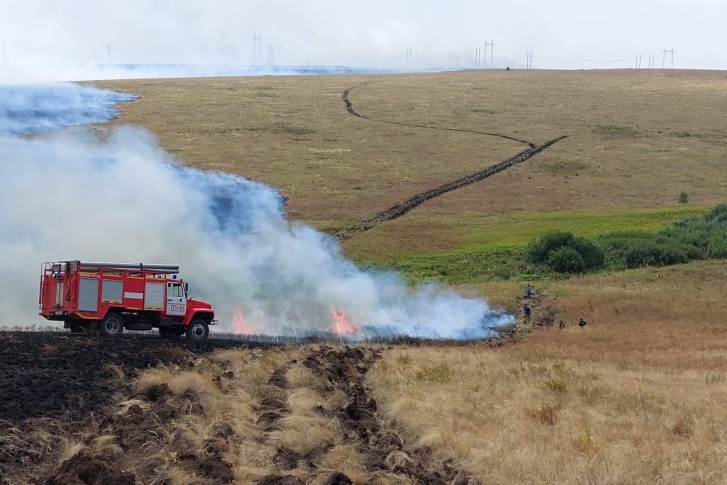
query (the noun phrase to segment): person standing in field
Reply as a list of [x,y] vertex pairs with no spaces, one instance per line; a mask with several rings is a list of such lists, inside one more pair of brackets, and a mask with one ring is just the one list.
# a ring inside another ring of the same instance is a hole
[[532,288],[530,284],[528,284],[525,291],[525,297],[529,299],[532,293]]
[[524,310],[524,314],[527,321],[529,321],[530,320],[531,310],[529,306],[527,305],[525,305]]
[[564,320],[560,320],[558,328],[561,330],[565,328],[565,323],[562,321]]
[[585,322],[581,317],[580,320],[578,324],[581,327],[585,327],[587,324],[586,320]]

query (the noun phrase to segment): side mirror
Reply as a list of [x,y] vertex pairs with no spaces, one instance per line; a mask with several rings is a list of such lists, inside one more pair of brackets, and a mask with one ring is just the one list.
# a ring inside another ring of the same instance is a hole
[[185,293],[186,294],[188,294],[189,288],[189,287],[188,283],[184,283]]

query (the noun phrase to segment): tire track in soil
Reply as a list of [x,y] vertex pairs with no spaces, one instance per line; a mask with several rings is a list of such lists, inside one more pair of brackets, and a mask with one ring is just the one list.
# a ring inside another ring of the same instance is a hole
[[[370,218],[344,227],[335,231],[332,236],[341,241],[345,241],[384,222],[398,218],[430,199],[438,197],[448,192],[461,188],[497,174],[515,165],[526,161],[558,142],[569,137],[565,135],[550,140],[540,145],[501,134],[454,128],[446,128],[412,124],[387,120],[380,120],[372,118],[357,112],[349,98],[350,91],[357,86],[344,90],[342,97],[347,111],[354,116],[371,121],[409,127],[478,134],[502,138],[529,145],[529,147],[512,157],[478,172],[444,184],[424,192],[418,193],[401,203],[379,212]],[[370,84],[366,83],[358,86]]]
[[378,213],[368,219],[345,227],[335,232],[333,236],[339,240],[347,240],[359,233],[364,232],[383,222],[399,218],[426,201],[490,177],[515,165],[526,161],[558,142],[568,137],[567,134],[548,141],[541,145],[529,148],[511,158],[491,166],[484,170],[461,178],[421,193],[417,194],[403,202]]
[[435,130],[477,134],[481,135],[501,138],[530,146],[532,149],[536,144],[504,134],[457,128],[441,127],[432,126],[386,120],[376,119],[360,113],[355,110],[352,103],[349,98],[350,91],[358,87],[373,83],[371,82],[358,85],[347,89],[343,92],[342,99],[348,112],[354,116],[370,121],[408,127]]
[[[432,458],[432,449],[408,446],[394,429],[377,417],[377,403],[369,394],[364,381],[365,374],[381,356],[379,350],[347,346],[339,350],[324,345],[308,354],[300,363],[316,375],[325,378],[330,389],[341,391],[348,397],[348,405],[328,410],[319,404],[314,411],[324,417],[338,421],[344,433],[343,441],[354,444],[363,457],[363,464],[370,477],[375,476],[377,472],[396,475],[413,481],[418,484],[445,485],[451,484],[464,485],[477,483],[468,477],[467,472],[451,460],[438,464]],[[326,485],[349,485],[353,481],[339,470],[317,470],[332,445],[325,449],[314,449],[304,456],[280,447],[272,459],[278,469],[278,473],[265,476],[258,481],[257,485],[301,485],[305,483],[292,474],[285,474],[302,466],[307,468],[308,476]],[[269,398],[258,407],[259,422],[268,426],[268,430],[276,429],[275,421],[287,413],[287,407],[282,400]],[[267,383],[284,390],[287,385],[285,374],[295,360],[277,369]]]

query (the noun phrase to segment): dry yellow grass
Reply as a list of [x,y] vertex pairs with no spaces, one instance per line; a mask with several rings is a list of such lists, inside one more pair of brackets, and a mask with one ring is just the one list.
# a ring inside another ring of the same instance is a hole
[[[349,116],[341,100],[342,91],[356,85],[349,97],[358,111],[374,118],[428,126],[503,133],[538,143],[565,133],[571,136],[530,161],[487,180],[432,200],[403,218],[385,224],[347,242],[344,249],[356,257],[386,258],[410,251],[428,252],[459,248],[489,225],[518,224],[518,213],[584,210],[606,213],[646,208],[675,207],[680,190],[687,191],[692,205],[705,208],[723,201],[726,189],[723,154],[727,141],[727,125],[720,102],[725,79],[723,73],[700,71],[489,71],[383,76],[279,77],[117,81],[98,84],[144,96],[125,107],[128,114],[118,122],[145,125],[159,137],[161,144],[187,164],[249,176],[285,190],[291,197],[291,216],[324,228],[361,220],[412,195],[508,158],[524,148],[516,142],[481,135],[396,126]],[[510,214],[512,218],[488,219],[492,214]]]
[[[453,457],[484,483],[633,484],[705,484],[727,482],[727,468],[724,464],[727,386],[727,338],[723,329],[727,314],[724,301],[727,261],[657,269],[638,270],[619,275],[582,278],[549,284],[568,327],[561,331],[556,328],[539,329],[514,346],[493,350],[477,347],[458,348],[396,349],[388,352],[369,377],[385,415],[401,423],[410,441],[436,448],[438,459]],[[574,324],[581,315],[590,323],[583,329]]]

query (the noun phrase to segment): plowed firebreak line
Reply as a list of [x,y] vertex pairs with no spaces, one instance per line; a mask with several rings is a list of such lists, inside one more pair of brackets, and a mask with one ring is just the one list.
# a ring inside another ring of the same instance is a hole
[[484,179],[503,171],[517,164],[528,160],[534,156],[558,142],[569,136],[565,135],[553,139],[537,146],[532,146],[511,158],[489,167],[479,172],[442,185],[430,190],[417,194],[403,202],[380,212],[368,219],[343,228],[334,233],[334,237],[340,240],[346,240],[361,232],[366,231],[383,222],[395,219],[404,215],[416,207],[428,200]]
[[371,121],[401,126],[442,131],[469,133],[502,138],[527,145],[533,148],[537,146],[533,143],[507,135],[502,134],[457,128],[431,126],[387,120],[376,119],[360,113],[355,110],[349,98],[350,91],[356,86],[344,90],[342,98],[348,112],[354,116]]

